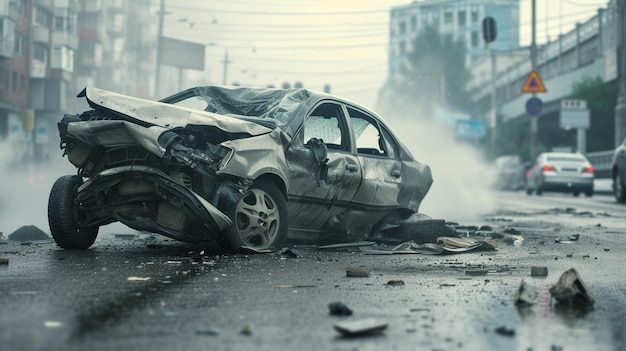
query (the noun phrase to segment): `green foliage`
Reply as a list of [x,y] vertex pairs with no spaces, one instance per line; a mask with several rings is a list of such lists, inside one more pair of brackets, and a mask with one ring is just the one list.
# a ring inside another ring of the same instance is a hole
[[613,136],[615,116],[615,109],[617,98],[618,87],[616,81],[605,83],[601,77],[590,78],[586,77],[581,80],[573,83],[571,99],[577,99],[586,100],[590,113],[591,125],[587,132],[587,152],[603,151],[614,149],[614,136]]
[[418,34],[413,43],[413,50],[407,54],[407,65],[402,68],[401,72],[405,79],[395,90],[400,93],[425,102],[432,103],[437,101],[463,109],[469,107],[470,100],[465,88],[471,77],[471,72],[464,66],[467,52],[465,42],[461,40],[454,40],[450,35],[441,35],[435,26],[430,25],[423,28]]

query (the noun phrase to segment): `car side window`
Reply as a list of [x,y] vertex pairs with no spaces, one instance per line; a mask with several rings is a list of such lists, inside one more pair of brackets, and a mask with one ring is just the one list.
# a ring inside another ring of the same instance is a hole
[[380,156],[397,157],[398,153],[397,146],[387,131],[382,130],[378,123],[374,118],[363,113],[348,106],[348,112],[350,116],[350,120],[353,130],[358,154]]
[[342,150],[348,150],[348,144],[346,138],[346,129],[344,124],[340,106],[332,103],[324,103],[316,108],[304,121],[304,144],[313,138],[322,139],[329,149]]

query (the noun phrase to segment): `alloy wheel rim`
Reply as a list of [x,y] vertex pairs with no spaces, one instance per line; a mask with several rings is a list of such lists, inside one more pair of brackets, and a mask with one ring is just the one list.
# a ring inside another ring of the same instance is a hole
[[277,236],[280,223],[280,219],[278,209],[275,201],[268,193],[260,189],[251,189],[243,196],[237,204],[235,212],[235,226],[237,234],[244,245],[261,249],[269,247],[273,243]]

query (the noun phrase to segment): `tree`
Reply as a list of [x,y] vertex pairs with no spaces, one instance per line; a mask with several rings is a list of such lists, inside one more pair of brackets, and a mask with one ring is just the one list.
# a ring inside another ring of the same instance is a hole
[[419,106],[431,112],[434,104],[451,105],[460,109],[467,109],[471,102],[465,88],[471,77],[470,73],[465,64],[467,51],[464,40],[454,40],[451,35],[441,35],[434,25],[428,25],[421,30],[413,42],[413,50],[408,53],[405,66],[401,66],[400,71],[403,77],[400,81],[394,82],[394,86],[388,87],[389,93],[398,96],[395,98],[404,98],[404,102]]
[[614,137],[613,133],[614,129],[615,111],[615,107],[617,99],[617,86],[616,81],[605,83],[601,77],[590,78],[586,77],[581,80],[573,83],[571,99],[577,99],[586,100],[588,108],[590,111],[590,127],[587,132],[587,151],[590,152],[610,150],[614,148]]

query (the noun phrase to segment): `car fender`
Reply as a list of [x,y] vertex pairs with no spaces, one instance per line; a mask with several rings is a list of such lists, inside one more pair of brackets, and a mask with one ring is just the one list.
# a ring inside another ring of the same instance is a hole
[[266,174],[270,174],[280,178],[283,184],[277,184],[281,189],[285,190],[289,188],[288,175],[288,166],[286,162],[282,140],[286,140],[281,135],[282,131],[278,128],[270,133],[254,137],[226,141],[220,144],[233,150],[229,160],[216,173],[219,175],[227,175],[239,178],[247,179],[252,181]]

